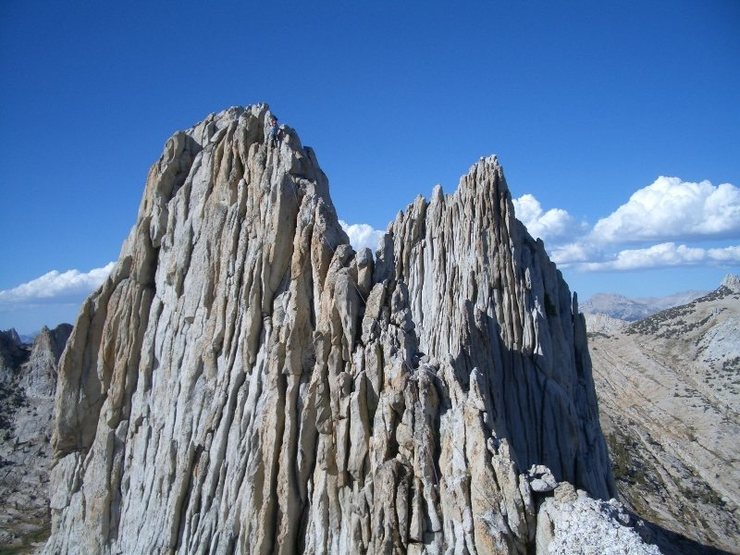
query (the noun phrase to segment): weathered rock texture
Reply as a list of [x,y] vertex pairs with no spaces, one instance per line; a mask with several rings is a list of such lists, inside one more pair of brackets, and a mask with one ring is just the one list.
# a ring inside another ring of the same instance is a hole
[[[0,550],[22,550],[45,540],[51,529],[48,492],[49,468],[52,453],[50,442],[58,360],[72,328],[69,324],[63,324],[52,330],[44,327],[31,346],[22,344],[17,335],[5,333],[6,345],[0,347],[0,357],[6,361],[4,379],[0,385]],[[13,346],[10,351],[6,348],[11,342]]]
[[536,502],[523,470],[534,464],[546,464],[558,480],[567,480],[599,497],[613,492],[605,443],[600,430],[583,319],[556,267],[516,219],[502,170],[494,156],[475,163],[452,196],[436,188],[429,202],[420,197],[392,222],[376,260],[367,249],[355,254],[340,226],[314,153],[286,126],[278,147],[267,146],[264,129],[267,106],[228,109],[169,139],[161,159],[151,168],[137,222],[108,281],[84,304],[61,364],[53,442],[57,459],[52,478],[53,532],[46,551],[149,553],[439,552],[524,553],[535,544]]
[[[684,305],[667,310],[625,327],[591,332],[589,336],[603,429],[609,443],[621,499],[641,517],[705,545],[737,553],[740,536],[740,468],[737,463],[740,456],[740,418],[738,414],[740,395],[740,283],[730,276],[718,290]],[[698,547],[679,545],[675,552],[685,553],[702,552]]]

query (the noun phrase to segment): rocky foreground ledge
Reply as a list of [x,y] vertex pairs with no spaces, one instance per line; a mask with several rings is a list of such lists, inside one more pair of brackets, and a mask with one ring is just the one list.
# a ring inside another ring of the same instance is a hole
[[[266,143],[267,105],[226,110],[169,139],[161,157],[150,170],[137,221],[108,280],[84,305],[61,362],[53,443],[56,461],[51,477],[53,528],[46,552],[151,553],[403,553],[524,553],[547,548],[560,535],[556,508],[543,502],[557,483],[568,482],[594,497],[607,498],[614,492],[605,442],[600,429],[583,317],[556,267],[516,219],[501,166],[494,156],[475,163],[452,196],[435,189],[429,202],[419,196],[391,225],[375,258],[369,250],[354,252],[339,224],[317,156],[286,126],[277,148]],[[532,488],[531,465],[547,466],[550,486]]]

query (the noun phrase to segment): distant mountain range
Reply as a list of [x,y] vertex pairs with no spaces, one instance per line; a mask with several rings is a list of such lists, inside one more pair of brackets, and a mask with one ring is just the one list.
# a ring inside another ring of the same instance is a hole
[[34,340],[38,336],[38,332],[34,332],[36,333],[28,334],[19,334],[19,336],[18,336],[20,340],[23,344],[29,344],[27,345],[33,344]]
[[707,291],[690,290],[662,297],[654,297],[631,299],[622,295],[611,293],[597,293],[579,307],[584,314],[600,314],[630,322],[637,321],[669,308],[686,304],[705,295]]

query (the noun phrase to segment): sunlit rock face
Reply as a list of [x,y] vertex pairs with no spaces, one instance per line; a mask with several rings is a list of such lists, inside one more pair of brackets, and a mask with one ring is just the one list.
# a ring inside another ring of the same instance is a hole
[[267,105],[226,110],[171,138],[149,176],[136,223],[108,280],[84,305],[61,363],[53,444],[57,458],[52,477],[53,530],[46,552],[319,553],[442,552],[523,553],[535,546],[537,496],[524,473],[533,463],[547,466],[557,481],[568,481],[600,498],[613,494],[608,458],[599,423],[583,319],[564,281],[542,248],[515,218],[502,168],[494,156],[473,165],[452,196],[435,189],[429,202],[420,197],[393,221],[375,258],[369,250],[354,252],[341,228],[315,155],[289,127],[283,127],[276,146],[267,140]]

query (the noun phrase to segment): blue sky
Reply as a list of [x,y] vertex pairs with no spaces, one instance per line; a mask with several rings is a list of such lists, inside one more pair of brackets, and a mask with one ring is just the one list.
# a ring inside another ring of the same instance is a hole
[[313,146],[328,177],[337,211],[345,222],[381,229],[418,194],[429,195],[436,182],[451,194],[460,176],[481,156],[496,153],[502,161],[520,218],[543,239],[573,288],[584,299],[601,290],[642,297],[717,286],[723,275],[740,267],[740,1],[578,2],[263,2],[43,2],[10,0],[0,3],[0,183],[2,202],[0,257],[0,330],[13,326],[24,332],[74,318],[81,298],[102,278],[135,220],[147,172],[169,135],[229,106],[268,101],[281,120],[297,129],[304,143]]

